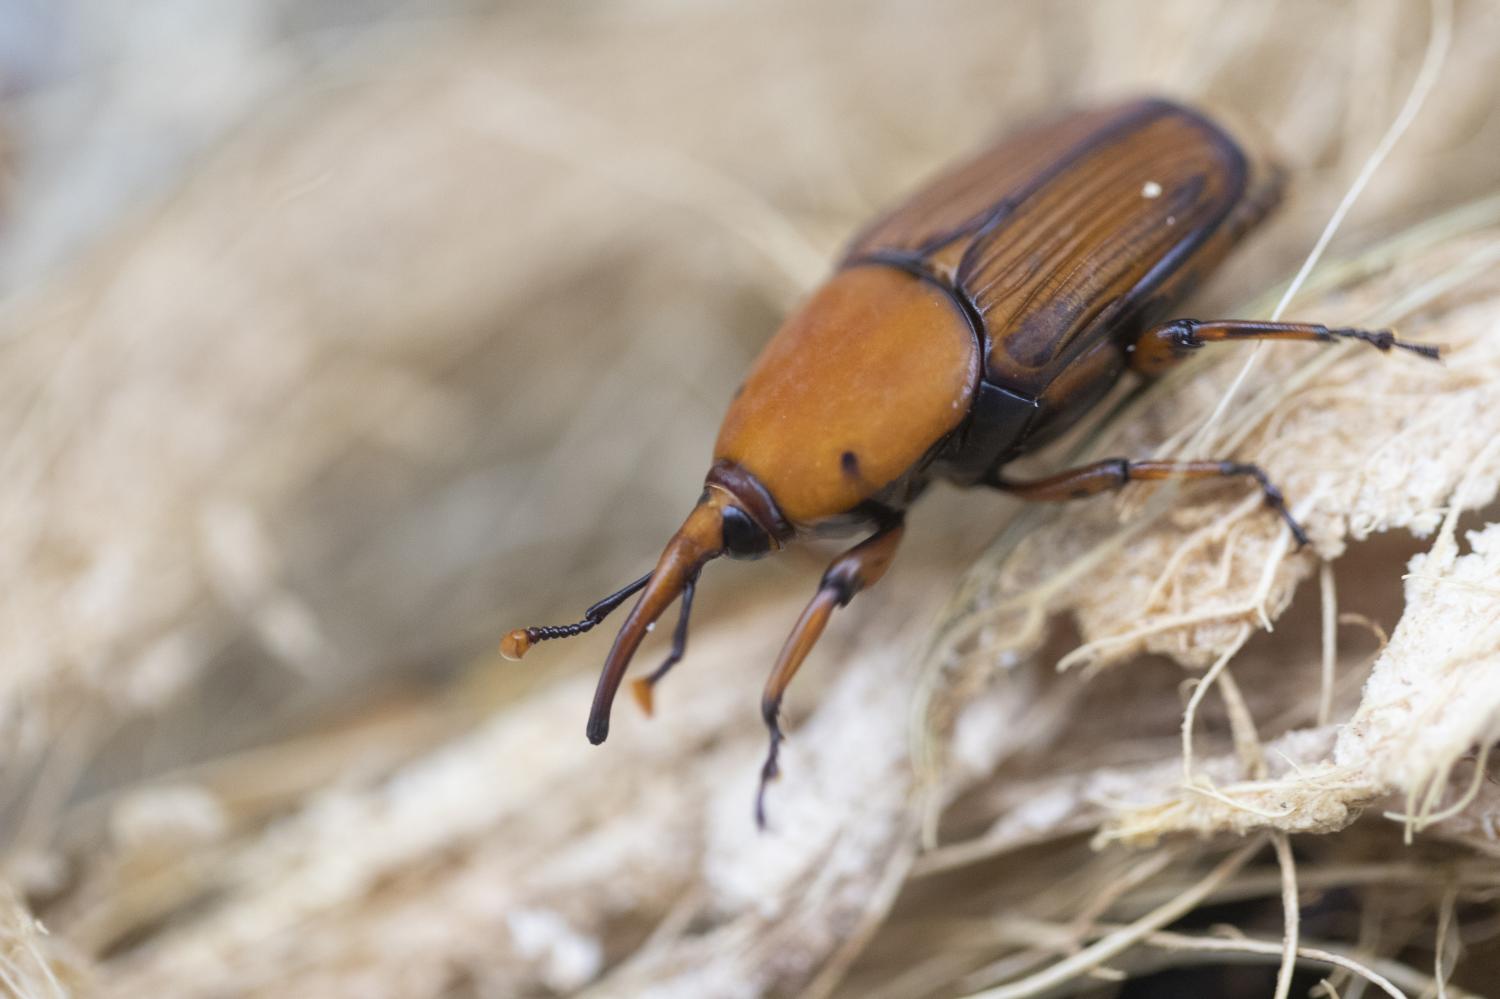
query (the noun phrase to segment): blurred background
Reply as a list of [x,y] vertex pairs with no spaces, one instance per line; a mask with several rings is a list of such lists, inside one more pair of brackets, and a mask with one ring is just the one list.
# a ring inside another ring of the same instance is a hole
[[[465,0],[3,0],[0,4],[0,332],[0,553],[7,597],[0,637],[0,876],[7,894],[0,986],[12,994],[424,996],[832,994],[859,956],[839,948],[902,883],[891,844],[906,840],[905,790],[856,830],[786,799],[779,839],[748,828],[759,749],[758,685],[829,552],[821,549],[706,574],[691,648],[648,726],[623,704],[609,745],[583,744],[587,699],[607,635],[540,647],[522,665],[499,662],[496,640],[516,625],[564,622],[648,567],[697,494],[724,402],[780,318],[821,278],[851,230],[929,171],[1014,122],[1061,107],[1151,91],[1230,113],[1276,149],[1294,177],[1288,204],[1204,294],[1202,311],[1225,311],[1291,274],[1409,93],[1443,6],[1409,0],[829,3],[646,0],[522,3]],[[1429,101],[1332,244],[1343,255],[1497,190],[1500,4],[1458,0],[1451,46]],[[963,571],[1015,512],[1010,502],[940,490],[923,504],[890,586],[840,617],[790,699],[801,721],[863,656],[908,661]],[[906,733],[875,725],[824,738],[829,767],[906,766]],[[951,970],[886,983],[892,995],[963,994]],[[775,892],[821,898],[801,922],[779,918]],[[1078,995],[1164,995],[1093,980]],[[838,881],[828,859],[853,856],[862,877]],[[1167,731],[1181,706],[1165,677]]]

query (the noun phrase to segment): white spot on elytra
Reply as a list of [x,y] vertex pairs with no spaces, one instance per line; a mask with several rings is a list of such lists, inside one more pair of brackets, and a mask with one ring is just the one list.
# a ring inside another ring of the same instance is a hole
[[1156,199],[1162,194],[1163,190],[1162,186],[1158,182],[1152,181],[1147,181],[1143,186],[1141,190],[1142,197],[1149,199]]

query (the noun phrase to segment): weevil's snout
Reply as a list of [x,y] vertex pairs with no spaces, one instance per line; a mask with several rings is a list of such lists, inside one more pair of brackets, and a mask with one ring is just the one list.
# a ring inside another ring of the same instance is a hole
[[586,633],[636,593],[643,592],[620,629],[608,655],[599,680],[587,728],[588,739],[596,745],[607,738],[611,707],[631,660],[649,629],[680,596],[682,607],[669,658],[653,673],[636,681],[632,692],[645,713],[652,713],[652,686],[684,655],[688,620],[698,574],[705,563],[724,554],[737,559],[754,559],[779,548],[792,534],[762,487],[751,476],[731,466],[714,467],[702,495],[682,527],[670,538],[654,570],[587,609],[582,619],[574,624],[516,629],[501,639],[500,652],[507,659],[520,660],[535,643]]
[[[735,514],[726,511],[737,510],[732,495],[722,488],[712,487],[707,489],[682,526],[669,541],[644,587],[644,592],[621,627],[605,662],[598,684],[587,727],[587,737],[592,744],[602,743],[608,734],[611,707],[632,657],[652,625],[680,595],[687,599],[703,565],[726,552],[732,537],[737,545],[743,543]],[[638,687],[636,695],[645,709],[650,710],[649,691],[643,693]]]

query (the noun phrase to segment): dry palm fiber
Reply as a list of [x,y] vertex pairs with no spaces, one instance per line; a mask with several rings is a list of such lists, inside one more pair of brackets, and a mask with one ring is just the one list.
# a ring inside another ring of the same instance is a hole
[[[111,994],[507,995],[592,988],[597,995],[826,992],[948,995],[1037,970],[1176,897],[1268,829],[1296,831],[1305,901],[1353,891],[1368,925],[1310,927],[1306,943],[1348,953],[1416,995],[1447,911],[1444,952],[1468,940],[1457,980],[1483,986],[1494,801],[1476,752],[1494,738],[1495,542],[1483,510],[1496,490],[1496,221],[1493,203],[1495,11],[1466,3],[1439,86],[1356,214],[1295,316],[1399,326],[1451,350],[1443,367],[1356,350],[1268,349],[1230,410],[1228,447],[1267,465],[1313,533],[1315,551],[1298,554],[1244,489],[1191,489],[1030,513],[981,554],[1013,507],[991,496],[931,496],[894,574],[842,616],[793,695],[794,730],[768,836],[755,835],[748,806],[762,744],[753,692],[816,575],[817,555],[706,577],[692,648],[649,726],[624,716],[605,750],[585,746],[580,730],[601,643],[549,647],[520,669],[462,661],[514,623],[565,614],[638,571],[691,500],[718,410],[760,341],[866,212],[993,127],[1061,103],[1151,88],[1227,107],[1259,123],[1293,166],[1295,199],[1204,300],[1202,311],[1264,314],[1273,301],[1230,308],[1293,267],[1406,95],[1429,30],[1425,6],[1177,3],[800,12],[769,9],[500,12],[275,108],[200,166],[175,198],[6,314],[8,643],[3,686],[13,833],[7,874],[53,933],[7,916],[7,980],[50,995],[39,952]],[[1183,448],[1234,377],[1241,356],[1224,350],[1053,454]],[[1268,846],[1206,890],[1206,902],[1278,897],[1280,881]],[[1360,614],[1391,632],[1384,646],[1353,622],[1336,628],[1325,724],[1320,591],[1320,559],[1332,560],[1330,616]],[[1137,975],[1202,952],[1159,936],[1110,959],[1108,968]],[[1224,660],[1201,702],[1185,762],[1179,681]]]

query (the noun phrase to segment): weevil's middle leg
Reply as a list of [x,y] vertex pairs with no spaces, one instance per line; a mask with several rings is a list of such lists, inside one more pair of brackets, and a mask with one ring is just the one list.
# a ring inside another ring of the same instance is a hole
[[1166,461],[1156,460],[1134,461],[1118,458],[1104,460],[1032,481],[996,480],[995,486],[1022,499],[1034,501],[1063,501],[1088,497],[1119,488],[1132,481],[1163,480],[1171,479],[1184,480],[1236,477],[1252,477],[1261,488],[1266,505],[1279,514],[1288,526],[1300,548],[1309,542],[1305,532],[1287,509],[1282,493],[1257,465],[1228,461]]
[[904,524],[899,514],[881,526],[877,532],[835,559],[826,570],[816,593],[804,610],[783,647],[763,692],[762,713],[769,735],[769,748],[762,770],[755,807],[757,825],[764,830],[766,824],[764,801],[767,783],[778,775],[778,752],[784,737],[779,724],[779,711],[784,693],[798,669],[822,633],[834,609],[848,604],[857,593],[878,581],[889,568],[904,532]]
[[1339,340],[1354,340],[1368,344],[1383,352],[1398,348],[1435,360],[1440,356],[1438,346],[1400,341],[1391,330],[1374,331],[1354,328],[1332,328],[1318,324],[1256,321],[1201,321],[1190,319],[1179,319],[1150,328],[1128,348],[1132,370],[1151,376],[1159,375],[1186,358],[1191,352],[1208,344],[1240,340],[1266,340],[1332,342]]

